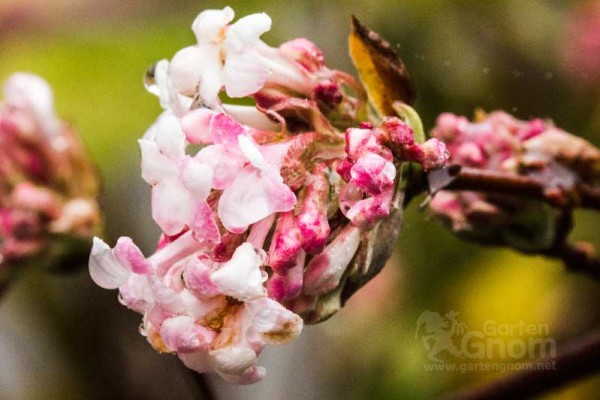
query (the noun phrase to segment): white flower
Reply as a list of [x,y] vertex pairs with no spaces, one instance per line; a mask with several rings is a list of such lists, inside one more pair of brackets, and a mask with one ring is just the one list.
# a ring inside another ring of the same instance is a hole
[[198,44],[180,50],[172,60],[169,71],[173,86],[180,93],[191,96],[198,91],[201,101],[212,107],[217,107],[219,103],[218,95],[223,85],[228,96],[233,97],[243,97],[254,93],[262,88],[269,75],[269,69],[267,62],[257,49],[261,42],[259,37],[271,28],[271,18],[264,13],[253,14],[240,19],[232,25],[227,25],[234,19],[234,12],[229,6],[221,10],[207,10],[200,13],[192,25]]

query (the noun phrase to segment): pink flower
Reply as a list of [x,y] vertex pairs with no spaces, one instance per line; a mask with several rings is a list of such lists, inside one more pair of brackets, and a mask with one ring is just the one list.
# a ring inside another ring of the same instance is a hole
[[[287,344],[297,337],[303,326],[302,317],[310,316],[325,298],[337,299],[352,272],[349,268],[361,245],[361,238],[390,214],[399,185],[397,167],[401,162],[415,161],[427,168],[441,167],[447,158],[444,147],[436,140],[417,145],[412,130],[398,117],[375,124],[356,120],[358,115],[366,114],[366,95],[357,81],[345,74],[326,67],[321,50],[305,39],[293,40],[273,49],[258,39],[270,26],[270,20],[265,14],[253,14],[232,24],[232,9],[202,11],[192,26],[198,43],[177,53],[170,64],[166,61],[157,63],[148,89],[158,95],[164,112],[139,142],[142,149],[142,176],[152,187],[152,216],[163,232],[156,253],[145,259],[132,242],[122,237],[113,249],[97,238],[90,259],[90,274],[101,287],[119,289],[121,303],[143,315],[143,331],[151,345],[159,351],[176,353],[186,366],[198,372],[214,372],[233,383],[252,383],[264,378],[266,371],[258,365],[258,356],[267,345]],[[220,103],[219,94],[222,89],[231,97],[251,97],[257,105],[242,107]],[[407,142],[394,141],[401,130]]]
[[[70,246],[82,239],[88,239],[100,230],[99,212],[95,197],[98,189],[98,179],[80,141],[70,127],[58,118],[54,109],[52,90],[46,81],[36,75],[25,73],[15,73],[4,83],[4,98],[0,106],[0,147],[2,151],[0,158],[0,271],[3,278],[9,276],[11,271],[5,271],[13,265],[23,264],[38,257],[43,250],[51,250],[54,245]],[[46,258],[46,265],[62,264],[57,255]]]

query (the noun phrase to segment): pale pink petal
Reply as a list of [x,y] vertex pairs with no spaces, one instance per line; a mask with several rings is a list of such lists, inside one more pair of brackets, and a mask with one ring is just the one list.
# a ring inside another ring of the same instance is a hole
[[228,28],[225,42],[228,53],[231,51],[238,52],[244,49],[255,45],[258,41],[260,36],[264,33],[270,30],[272,21],[270,17],[265,13],[256,13],[241,18]]
[[160,104],[163,109],[171,112],[177,116],[182,116],[190,107],[192,102],[191,98],[183,95],[174,89],[172,80],[169,71],[170,65],[167,60],[161,60],[154,66],[154,84],[147,84],[146,89],[151,93],[159,96]]
[[218,214],[225,228],[234,233],[244,232],[248,226],[264,218],[272,213],[290,211],[296,203],[296,197],[289,187],[285,185],[278,171],[273,167],[266,165],[263,170],[259,170],[249,164],[238,174],[231,186],[224,191],[219,201],[218,208]]
[[146,274],[150,272],[151,267],[139,248],[134,244],[131,238],[127,237],[120,237],[114,249],[114,253],[116,257],[122,265],[126,265],[128,269],[137,274]]
[[230,186],[233,182],[246,162],[244,158],[230,151],[225,145],[218,144],[205,147],[194,157],[200,162],[210,166],[213,170],[213,174],[212,187],[218,190],[223,190]]
[[174,176],[177,177],[177,171],[174,164],[162,154],[160,152],[156,144],[152,141],[145,139],[140,139],[139,141],[142,155],[142,163],[141,167],[142,171],[142,178],[148,183],[152,185],[156,184],[162,180],[168,179]]
[[181,312],[192,317],[197,321],[205,321],[214,319],[217,316],[225,314],[228,304],[226,297],[223,295],[218,295],[214,297],[206,298],[200,298],[187,289],[183,289],[179,294],[180,299],[183,305],[183,310]]
[[202,75],[202,66],[207,58],[206,48],[194,45],[182,49],[177,52],[172,59],[169,68],[169,74],[174,90],[185,95],[192,96],[196,91]]
[[206,349],[210,344],[216,335],[216,333],[205,328],[200,325],[196,324],[193,318],[188,316],[176,316],[165,320],[162,324],[160,330],[161,337],[164,343],[171,352],[190,352],[202,349]]
[[197,296],[204,298],[205,297],[212,297],[221,294],[220,288],[212,281],[211,277],[212,271],[210,267],[196,257],[191,257],[186,263],[182,277],[187,288]]
[[256,106],[250,106],[227,104],[223,104],[223,108],[227,114],[232,116],[235,120],[242,124],[256,129],[277,132],[281,130],[281,125],[270,118],[263,112],[257,109]]
[[195,19],[192,25],[192,30],[197,38],[198,43],[212,43],[220,41],[226,27],[233,19],[235,15],[233,9],[230,7],[225,7],[224,9],[220,10],[211,9],[202,11]]
[[256,248],[262,248],[267,237],[272,227],[275,220],[275,215],[273,214],[253,224],[249,234],[246,241],[252,244]]
[[94,282],[99,286],[106,289],[115,289],[125,282],[127,278],[131,273],[127,265],[122,264],[115,255],[111,248],[105,242],[94,236],[93,245],[89,260],[89,272]]
[[266,372],[265,368],[258,366],[254,366],[249,369],[245,371],[242,375],[230,375],[219,373],[219,375],[226,381],[235,384],[243,385],[256,383],[261,380],[266,376]]
[[227,95],[233,98],[246,97],[259,91],[264,85],[269,75],[269,68],[264,58],[255,51],[248,49],[238,53],[229,52],[226,61],[223,71],[223,81]]
[[201,77],[199,89],[199,96],[203,103],[212,108],[219,108],[220,106],[219,93],[224,85],[223,76],[223,69],[219,57],[221,57],[220,48],[216,46],[211,46],[209,49],[211,53],[210,58],[204,61],[204,66]]
[[212,168],[206,164],[202,163],[196,158],[187,157],[180,163],[180,179],[184,187],[197,199],[206,199],[206,198],[210,192],[213,175]]
[[238,138],[239,147],[241,151],[254,167],[261,169],[264,167],[265,161],[264,157],[261,152],[259,147],[249,136],[241,135]]
[[196,206],[196,210],[193,218],[189,225],[190,229],[194,232],[194,238],[199,241],[206,241],[214,243],[218,243],[221,237],[214,214],[212,210],[206,201],[199,201]]
[[210,350],[209,354],[216,372],[223,376],[242,376],[250,368],[254,366],[257,360],[257,355],[253,349],[248,346],[226,346],[228,347],[219,348],[214,350]]
[[146,275],[141,275],[133,273],[127,279],[119,288],[119,302],[123,305],[141,314],[143,314],[149,310],[154,303],[154,297]]
[[164,233],[171,236],[180,233],[184,228],[193,218],[195,214],[195,203],[189,192],[180,184],[178,180],[164,180],[153,187],[152,194],[152,216]]
[[199,373],[213,372],[213,368],[211,364],[211,360],[208,354],[208,350],[197,350],[197,351],[185,353],[178,353],[179,358],[185,366]]
[[247,304],[254,314],[253,327],[259,332],[266,343],[275,344],[287,344],[296,338],[302,330],[303,326],[302,318],[287,309],[278,302],[266,297],[255,300]]
[[212,143],[212,137],[210,129],[210,124],[211,120],[215,114],[215,112],[207,108],[198,108],[187,113],[180,119],[181,126],[186,138],[190,143],[197,144],[208,144]]
[[244,301],[265,295],[266,293],[263,284],[264,279],[260,268],[264,261],[262,256],[258,253],[250,243],[244,243],[237,248],[230,261],[223,265],[216,271],[212,274],[211,279],[221,290],[223,294],[233,297],[239,300]]
[[228,115],[219,112],[218,114],[214,115],[210,122],[210,127],[212,142],[216,144],[222,144],[235,149],[238,145],[238,136],[244,133],[245,129],[241,124]]
[[179,119],[169,112],[163,112],[156,122],[156,128],[153,139],[162,155],[172,160],[178,160],[184,157],[185,153],[185,136],[180,126]]

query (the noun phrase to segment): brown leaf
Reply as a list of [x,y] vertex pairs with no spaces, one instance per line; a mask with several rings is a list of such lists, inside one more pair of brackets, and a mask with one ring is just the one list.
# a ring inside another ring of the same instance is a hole
[[352,16],[352,29],[349,39],[349,47],[350,55],[371,100],[382,115],[396,115],[392,105],[396,100],[410,105],[414,103],[416,92],[411,78],[403,62],[392,48],[390,44],[382,38],[375,32],[370,30],[360,23],[357,18]]

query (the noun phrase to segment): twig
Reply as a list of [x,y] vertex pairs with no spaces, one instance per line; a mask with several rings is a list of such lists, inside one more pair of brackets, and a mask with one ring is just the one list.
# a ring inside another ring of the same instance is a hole
[[566,267],[568,269],[573,272],[582,273],[596,280],[600,280],[600,259],[596,256],[594,247],[591,244],[583,242],[577,243],[564,243],[548,252],[546,255],[552,257],[562,260]]
[[528,370],[513,374],[495,381],[486,386],[457,393],[446,398],[446,400],[475,400],[526,399],[542,394],[589,375],[600,370],[600,331],[595,331],[587,335],[566,343],[555,358],[544,358],[538,362],[553,363],[555,369],[548,369]]
[[506,194],[514,196],[523,196],[536,199],[543,200],[554,206],[561,207],[573,205],[593,209],[600,210],[600,189],[584,183],[579,183],[572,188],[573,193],[559,190],[553,190],[545,187],[543,182],[533,177],[503,172],[466,167],[457,168],[452,166],[448,168],[448,173],[452,179],[444,189],[449,190],[465,190]]

